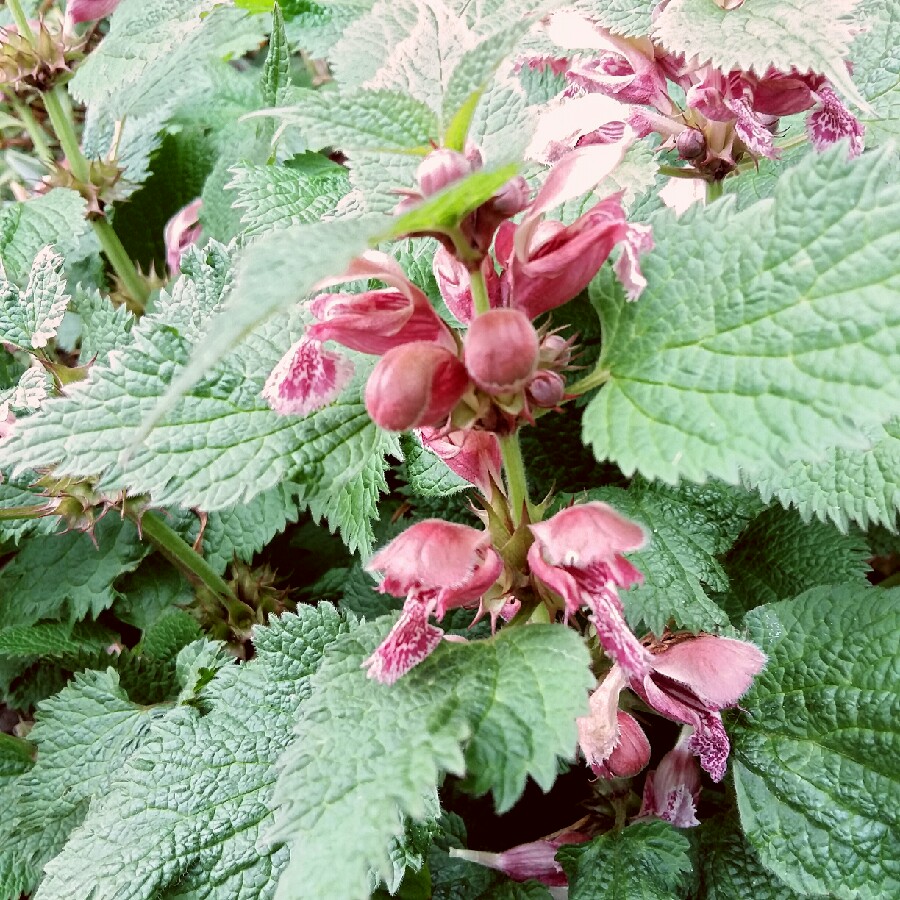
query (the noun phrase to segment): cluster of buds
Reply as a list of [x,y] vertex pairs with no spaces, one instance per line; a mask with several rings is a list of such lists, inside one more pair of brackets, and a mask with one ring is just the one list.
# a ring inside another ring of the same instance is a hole
[[6,95],[26,99],[35,94],[45,93],[71,76],[75,66],[84,56],[84,39],[64,27],[63,22],[42,19],[29,22],[31,34],[22,34],[15,25],[0,26],[0,97]]
[[[673,149],[704,178],[717,181],[733,170],[742,158],[776,158],[779,154],[773,140],[781,117],[809,111],[806,124],[808,138],[817,150],[843,139],[848,139],[852,156],[863,150],[863,127],[843,103],[825,77],[814,73],[784,72],[771,68],[761,75],[739,70],[725,72],[666,52],[646,38],[625,38],[597,28],[610,49],[593,59],[573,66],[567,73],[569,98],[597,92],[629,105],[628,123],[640,138],[655,131],[664,137],[664,148]],[[670,87],[673,83],[685,93],[684,107],[671,98]]]

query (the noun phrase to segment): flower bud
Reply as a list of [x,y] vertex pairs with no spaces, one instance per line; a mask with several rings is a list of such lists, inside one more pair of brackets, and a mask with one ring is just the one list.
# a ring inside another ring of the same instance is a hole
[[439,148],[428,154],[419,166],[416,172],[416,179],[423,196],[428,197],[440,191],[452,183],[473,172],[474,166],[463,153],[445,148]]
[[544,337],[540,345],[540,362],[550,368],[557,370],[565,368],[571,361],[571,351],[573,339],[566,339],[554,332]]
[[650,744],[642,728],[631,715],[621,710],[617,710],[618,741],[605,763],[606,768],[611,775],[621,778],[633,777],[643,770],[649,762],[651,753]]
[[529,399],[533,405],[543,408],[551,409],[559,406],[565,395],[565,382],[560,374],[546,369],[537,371],[529,382],[526,390]]
[[706,152],[706,139],[701,131],[693,128],[689,128],[679,134],[676,140],[676,145],[680,158],[686,160],[694,160],[703,156]]
[[478,317],[472,323],[465,337],[465,360],[469,373],[477,385],[489,394],[496,395],[515,393],[521,390],[535,372],[539,353],[539,338],[529,318],[522,311],[511,309],[494,309]]
[[376,366],[367,383],[365,393],[365,403],[370,416],[381,427],[387,430],[400,431],[443,424],[469,385],[469,378],[464,365],[450,351],[434,343],[420,341],[401,345],[387,352]]

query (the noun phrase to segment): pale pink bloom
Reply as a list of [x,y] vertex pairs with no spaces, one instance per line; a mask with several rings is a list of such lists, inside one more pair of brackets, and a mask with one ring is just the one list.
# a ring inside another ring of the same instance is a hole
[[694,730],[688,745],[689,749],[700,758],[700,765],[718,782],[724,777],[730,746],[719,711],[733,706],[750,687],[753,677],[761,671],[766,661],[765,655],[754,645],[743,641],[703,633],[670,644],[663,643],[653,650],[649,668],[642,662],[632,668],[631,661],[620,662],[631,687],[647,704],[669,719],[691,726]]
[[615,665],[590,697],[590,715],[577,719],[579,746],[594,774],[607,779],[617,777],[632,777],[640,772],[650,761],[650,745],[643,730],[633,717],[618,708],[619,695],[626,686],[626,680],[621,669]]
[[614,273],[625,289],[628,300],[632,301],[636,300],[647,286],[647,281],[640,267],[640,256],[653,248],[654,244],[651,227],[647,225],[629,223],[626,227],[626,232],[621,244],[621,254],[613,266]]
[[555,856],[561,846],[584,843],[590,839],[588,835],[574,831],[566,831],[556,836],[519,845],[498,854],[484,851],[463,850],[451,848],[449,852],[450,856],[464,859],[501,872],[516,881],[523,882],[533,879],[551,887],[567,885],[567,879],[561,864],[556,861]]
[[529,526],[535,538],[527,557],[532,575],[539,583],[559,595],[564,600],[566,618],[586,606],[590,611],[603,650],[629,674],[633,672],[650,673],[651,656],[628,628],[617,589],[640,583],[644,576],[621,554],[639,549],[646,544],[646,535],[639,525],[623,517],[607,504],[595,501],[564,509],[546,521]]
[[701,789],[700,770],[690,746],[693,729],[686,727],[682,731],[676,746],[664,756],[656,770],[648,773],[645,780],[642,802],[638,817],[653,816],[680,828],[693,827],[700,824],[696,816],[696,804]]
[[472,321],[466,334],[464,344],[464,358],[466,367],[472,379],[482,390],[493,396],[519,393],[536,371],[540,346],[540,339],[529,317],[519,309],[492,309]]
[[463,525],[432,519],[415,524],[374,555],[366,566],[367,570],[382,572],[380,592],[406,597],[402,615],[384,641],[363,664],[369,671],[369,676],[384,683],[392,683],[428,656],[441,640],[443,633],[428,621],[431,614],[441,619],[449,609],[468,605],[479,600],[501,575],[504,563],[491,545],[490,533]]
[[120,0],[68,0],[66,7],[66,18],[72,22],[77,23],[96,20],[109,16],[119,4]]
[[365,403],[370,416],[381,427],[387,430],[398,431],[445,425],[450,414],[471,383],[465,367],[456,355],[438,344],[426,342],[414,342],[395,347],[383,356],[368,379],[365,391]]
[[202,227],[199,222],[199,212],[202,206],[202,199],[198,198],[185,206],[169,220],[164,229],[164,236],[167,266],[173,275],[179,272],[181,256],[188,248],[199,240],[202,231]]
[[273,410],[282,415],[305,415],[332,402],[346,386],[353,374],[352,364],[342,356],[324,349],[321,342],[304,337],[293,345],[270,374],[262,391],[262,396]]
[[435,428],[423,428],[418,433],[423,445],[433,452],[455,473],[478,488],[484,496],[490,499],[495,486],[502,484],[501,471],[502,463],[499,441],[494,433],[478,430],[458,430],[445,433]]
[[[439,246],[433,259],[433,272],[442,297],[451,313],[462,323],[467,324],[472,320],[474,312],[471,285],[471,276],[465,265],[461,262],[443,246]],[[485,257],[480,268],[485,281],[491,308],[500,306],[500,281],[490,257]]]

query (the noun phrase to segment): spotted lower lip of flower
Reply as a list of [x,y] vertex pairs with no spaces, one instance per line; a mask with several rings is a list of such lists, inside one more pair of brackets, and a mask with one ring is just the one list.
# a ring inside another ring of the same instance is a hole
[[261,395],[273,410],[282,415],[305,415],[323,407],[335,400],[348,383],[353,373],[353,366],[345,357],[324,349],[321,342],[304,337],[291,347],[268,377]]
[[700,824],[696,816],[696,804],[701,788],[700,773],[695,756],[689,747],[694,731],[689,727],[684,727],[675,747],[664,756],[656,770],[647,774],[638,818],[653,816],[681,828],[694,827]]

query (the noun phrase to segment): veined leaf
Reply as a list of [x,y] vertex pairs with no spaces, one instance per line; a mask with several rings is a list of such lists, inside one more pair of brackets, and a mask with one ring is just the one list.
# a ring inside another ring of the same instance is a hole
[[62,271],[64,259],[49,245],[40,251],[34,259],[26,288],[21,292],[14,283],[0,281],[0,339],[21,349],[29,351],[44,348],[55,336],[71,299],[66,292],[66,283]]

